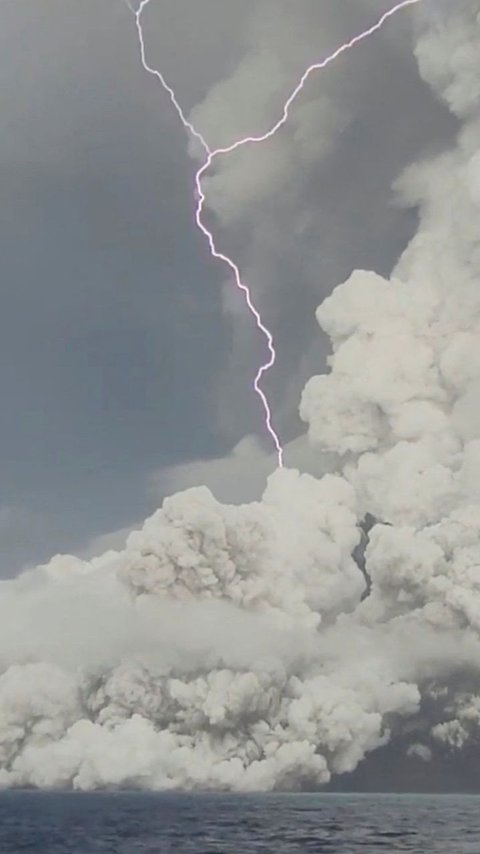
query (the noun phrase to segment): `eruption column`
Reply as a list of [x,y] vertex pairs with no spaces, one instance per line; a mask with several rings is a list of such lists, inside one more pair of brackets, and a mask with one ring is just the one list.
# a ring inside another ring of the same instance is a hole
[[231,258],[219,251],[212,233],[205,224],[202,217],[206,200],[202,185],[202,179],[217,157],[235,152],[245,145],[262,143],[273,137],[287,122],[292,104],[304,88],[310,76],[316,71],[323,70],[332,62],[368,37],[380,30],[388,20],[404,8],[418,4],[422,0],[404,0],[398,3],[379,18],[375,24],[342,45],[322,61],[310,65],[306,70],[284,104],[281,117],[270,129],[261,135],[244,137],[225,147],[211,149],[204,137],[187,118],[177,99],[175,92],[160,72],[149,65],[146,58],[145,42],[141,20],[142,13],[151,0],[142,0],[136,11],[131,6],[129,0],[124,0],[135,17],[142,64],[145,71],[156,78],[167,93],[185,129],[199,142],[205,153],[206,159],[195,175],[195,182],[197,202],[195,217],[197,226],[207,240],[212,257],[221,261],[230,269],[237,287],[241,292],[259,330],[266,339],[269,356],[266,362],[260,366],[254,380],[254,388],[261,401],[264,411],[266,428],[272,439],[276,450],[279,467],[283,467],[283,449],[278,435],[272,423],[272,414],[268,399],[261,386],[261,381],[265,373],[276,363],[276,353],[272,334],[265,324],[252,298],[250,289],[242,280],[240,270]]

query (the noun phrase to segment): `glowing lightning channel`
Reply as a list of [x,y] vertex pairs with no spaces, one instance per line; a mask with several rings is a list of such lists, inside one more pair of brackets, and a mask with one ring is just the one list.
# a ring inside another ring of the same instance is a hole
[[260,366],[254,380],[254,388],[261,401],[265,415],[265,424],[276,449],[279,468],[283,467],[283,447],[272,423],[272,415],[268,399],[260,384],[264,374],[272,368],[276,360],[276,353],[272,334],[265,325],[260,314],[253,301],[250,289],[242,280],[240,270],[233,260],[218,250],[212,233],[203,222],[202,216],[206,199],[202,185],[202,179],[218,156],[227,155],[236,151],[245,145],[262,143],[272,138],[288,121],[291,106],[313,73],[324,69],[344,53],[381,29],[388,20],[403,9],[418,4],[422,0],[402,0],[380,17],[376,23],[338,48],[323,60],[309,66],[285,102],[280,119],[267,131],[261,135],[244,137],[225,147],[211,149],[203,136],[187,118],[177,99],[175,92],[160,72],[149,65],[146,58],[145,42],[141,20],[142,13],[151,0],[142,0],[136,11],[131,6],[129,0],[124,0],[134,15],[140,48],[141,63],[145,71],[156,78],[167,93],[184,127],[201,145],[207,158],[195,175],[197,203],[195,214],[196,224],[208,242],[212,257],[222,261],[232,272],[237,288],[243,293],[245,300],[259,330],[265,337],[269,353],[267,361]]

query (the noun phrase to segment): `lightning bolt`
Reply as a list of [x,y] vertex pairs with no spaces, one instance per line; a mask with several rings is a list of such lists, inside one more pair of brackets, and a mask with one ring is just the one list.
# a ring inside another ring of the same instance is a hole
[[370,27],[343,44],[323,60],[312,64],[307,68],[285,102],[281,116],[272,127],[261,135],[251,135],[239,139],[228,146],[212,149],[203,136],[187,117],[178,101],[174,90],[169,84],[161,72],[150,66],[147,60],[144,34],[142,24],[142,15],[150,0],[142,0],[136,11],[131,5],[129,0],[124,1],[134,16],[139,43],[141,63],[144,70],[158,80],[168,96],[184,127],[190,135],[198,141],[205,154],[205,159],[195,176],[196,201],[195,219],[198,228],[207,240],[212,257],[224,263],[233,275],[236,286],[243,295],[247,306],[259,330],[265,338],[268,351],[268,358],[259,368],[254,379],[253,387],[261,402],[264,412],[266,428],[271,437],[276,451],[279,468],[283,467],[284,452],[281,442],[272,422],[272,414],[268,398],[260,385],[265,373],[272,368],[276,360],[273,335],[264,323],[260,313],[255,304],[249,287],[243,282],[239,268],[231,258],[218,250],[213,234],[202,220],[206,199],[202,183],[203,178],[217,157],[230,154],[247,145],[260,144],[272,138],[288,121],[291,107],[313,73],[324,69],[343,54],[383,28],[387,21],[403,9],[418,4],[422,0],[402,0],[386,12]]

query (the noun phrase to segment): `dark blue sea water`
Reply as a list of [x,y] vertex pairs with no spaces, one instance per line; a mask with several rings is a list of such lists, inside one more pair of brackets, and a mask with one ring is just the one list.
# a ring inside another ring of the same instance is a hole
[[361,854],[412,852],[419,854],[480,854],[480,798],[472,796],[278,795],[239,796],[110,794],[89,795],[6,792],[0,794],[0,853],[38,852],[42,854],[161,854],[194,852],[200,854],[248,854],[252,852],[273,852],[279,854],[298,852]]

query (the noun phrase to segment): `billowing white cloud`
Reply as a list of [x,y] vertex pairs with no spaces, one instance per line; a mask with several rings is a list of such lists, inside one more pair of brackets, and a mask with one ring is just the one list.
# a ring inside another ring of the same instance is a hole
[[[336,276],[346,275],[364,254],[371,234],[378,234],[377,246],[369,254],[383,271],[388,270],[409,236],[404,214],[392,206],[386,190],[410,157],[426,144],[422,127],[426,110],[433,125],[441,124],[442,111],[412,72],[412,24],[416,11],[409,10],[388,23],[380,36],[368,40],[312,76],[290,110],[289,119],[281,131],[265,144],[244,146],[232,154],[218,158],[204,180],[208,216],[214,227],[217,241],[237,262],[278,342],[279,358],[266,383],[274,405],[276,425],[286,440],[300,433],[297,414],[300,391],[313,367],[324,362],[327,346],[326,338],[313,340],[313,330],[304,319],[317,301],[330,292],[332,267]],[[244,30],[245,52],[230,73],[213,86],[191,112],[191,118],[213,148],[230,144],[243,136],[265,132],[281,116],[283,104],[309,63],[325,59],[339,46],[375,22],[390,5],[379,0],[339,3],[329,0],[292,3],[264,0],[251,12]],[[258,414],[247,399],[243,408],[245,381],[263,354],[256,329],[241,298],[228,280],[222,293],[226,315],[233,315],[232,356],[219,394],[218,421],[225,434],[237,441]],[[391,73],[387,94],[378,88],[378,69],[387,63]],[[408,125],[416,129],[406,138],[402,110],[410,110]],[[409,81],[401,93],[392,82],[397,78]],[[367,192],[370,201],[362,217],[350,213],[364,208]],[[387,223],[395,238],[381,239]],[[426,99],[418,119],[418,99]],[[298,318],[293,303],[305,308]],[[363,151],[369,150],[368,164],[363,162]],[[451,128],[447,120],[439,135]],[[401,107],[406,90],[410,95]],[[368,219],[369,229],[361,231]]]
[[[266,453],[256,438],[248,435],[228,455],[207,460],[198,460],[157,471],[151,476],[150,483],[152,494],[157,497],[193,487],[199,484],[206,485],[219,501],[236,504],[261,498],[267,477],[277,466],[277,454]],[[306,436],[302,435],[284,445],[284,457],[287,467],[318,476],[334,470],[336,461],[335,456],[330,454],[321,454],[311,447]]]
[[[0,587],[0,784],[92,788],[108,786],[251,790],[323,785],[334,775],[352,771],[372,750],[399,742],[413,761],[428,761],[440,751],[462,750],[479,736],[480,575],[479,430],[476,395],[480,378],[480,319],[478,234],[480,223],[477,101],[466,95],[480,45],[480,10],[473,0],[450,18],[430,25],[416,47],[422,71],[465,121],[455,149],[410,169],[399,184],[405,203],[419,207],[419,228],[390,280],[359,270],[320,307],[317,318],[333,342],[328,375],[310,379],[300,407],[314,448],[337,459],[337,470],[317,477],[288,468],[272,474],[261,499],[248,504],[221,504],[205,486],[174,495],[141,528],[129,534],[125,548],[88,561],[62,555]],[[363,520],[370,529],[364,556],[360,547]],[[461,63],[449,61],[452,42],[461,54]]]

